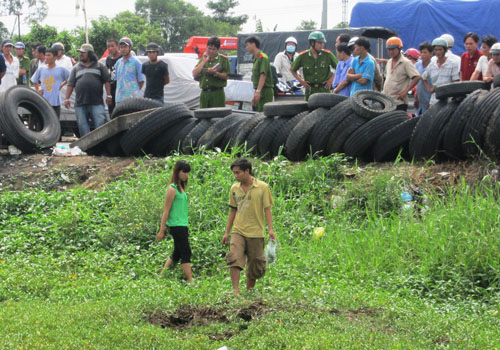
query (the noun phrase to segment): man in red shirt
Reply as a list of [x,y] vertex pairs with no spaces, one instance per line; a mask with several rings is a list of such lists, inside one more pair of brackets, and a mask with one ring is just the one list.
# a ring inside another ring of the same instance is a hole
[[[475,70],[479,59],[483,54],[482,52],[478,50],[479,37],[476,33],[470,32],[464,36],[464,41],[466,52],[462,54],[461,58],[460,81],[468,81],[471,77]],[[481,73],[478,79],[482,80]]]

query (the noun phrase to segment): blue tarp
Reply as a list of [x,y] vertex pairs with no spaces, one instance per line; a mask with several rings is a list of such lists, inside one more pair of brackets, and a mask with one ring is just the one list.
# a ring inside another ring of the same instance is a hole
[[403,41],[405,49],[412,47],[418,48],[419,44],[426,40],[431,42],[435,38],[445,33],[451,34],[455,40],[454,53],[459,54],[464,53],[463,36],[468,32],[475,32],[481,37],[491,34],[500,39],[500,27],[499,23],[500,9],[500,1],[494,0],[369,0],[358,2],[352,9],[350,27],[380,26],[396,30]]

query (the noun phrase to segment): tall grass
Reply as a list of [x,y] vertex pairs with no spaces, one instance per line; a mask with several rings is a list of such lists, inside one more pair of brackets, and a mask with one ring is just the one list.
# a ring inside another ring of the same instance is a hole
[[[351,166],[343,157],[331,156],[293,164],[281,157],[266,161],[254,158],[255,176],[269,183],[275,202],[273,209],[274,223],[282,251],[290,253],[287,268],[298,269],[315,266],[325,273],[360,282],[368,282],[394,290],[423,296],[488,298],[500,291],[498,223],[499,213],[498,186],[494,184],[470,188],[463,182],[443,196],[428,193],[428,207],[423,210],[417,206],[410,212],[401,210],[400,192],[408,188],[409,179],[379,171],[367,177],[361,172],[354,178],[346,178],[343,173]],[[2,193],[0,197],[0,259],[14,266],[28,266],[27,270],[34,274],[44,273],[47,278],[46,285],[35,287],[19,273],[0,265],[0,274],[6,278],[0,283],[0,299],[10,299],[23,290],[33,290],[33,295],[43,296],[54,292],[66,277],[84,269],[100,276],[122,275],[133,279],[148,278],[155,274],[173,244],[169,239],[159,244],[155,240],[162,212],[166,186],[170,178],[173,165],[181,156],[175,155],[149,164],[144,163],[100,192],[77,189],[66,192],[36,192]],[[229,189],[234,180],[229,167],[237,154],[201,152],[186,158],[193,165],[188,187],[190,228],[194,271],[199,276],[215,274],[225,269],[224,258],[226,250],[220,243],[227,219]],[[320,241],[311,241],[312,230],[318,226],[326,227],[326,236]]]

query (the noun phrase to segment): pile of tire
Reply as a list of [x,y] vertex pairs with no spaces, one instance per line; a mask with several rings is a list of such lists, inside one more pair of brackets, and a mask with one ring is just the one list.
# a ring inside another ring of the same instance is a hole
[[3,93],[0,97],[0,133],[13,145],[25,153],[32,153],[43,149],[52,147],[59,141],[61,134],[61,129],[58,117],[48,102],[34,90],[26,87],[18,86],[14,86]]
[[[183,104],[167,104],[154,110],[124,132],[109,140],[107,148],[124,155],[152,154],[156,156],[164,156],[174,151],[190,154],[197,148],[230,150],[235,147],[249,151],[257,156],[270,157],[282,154],[292,161],[304,160],[309,153],[320,156],[338,153],[368,161],[391,161],[399,156],[408,159],[462,159],[476,155],[482,150],[495,157],[500,155],[500,87],[488,91],[489,86],[481,82],[461,82],[444,85],[436,89],[436,96],[439,100],[422,117],[413,117],[405,112],[396,110],[396,102],[391,98],[376,91],[358,91],[350,98],[337,95],[322,93],[312,95],[308,102],[302,101],[273,102],[265,105],[263,113],[252,113],[224,108],[214,108],[191,111]],[[148,102],[146,107],[153,108],[152,102]],[[117,109],[131,111],[118,105]]]

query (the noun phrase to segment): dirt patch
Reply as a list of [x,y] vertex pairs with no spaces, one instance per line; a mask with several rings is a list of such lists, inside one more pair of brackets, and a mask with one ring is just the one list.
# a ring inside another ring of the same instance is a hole
[[154,325],[164,328],[172,328],[178,330],[183,330],[196,325],[205,325],[211,323],[218,322],[227,323],[228,319],[221,310],[209,307],[201,307],[183,306],[178,309],[172,314],[168,314],[162,311],[157,311],[146,313],[145,317],[148,322]]
[[[204,325],[217,322],[222,323],[229,323],[229,317],[236,315],[236,317],[248,322],[270,311],[264,304],[263,300],[258,300],[235,311],[224,308],[186,306],[183,306],[169,314],[163,311],[145,312],[144,318],[151,324],[165,328],[172,328],[178,330],[184,330],[194,326]],[[235,332],[228,331],[221,334],[215,334],[211,337],[215,340],[227,339],[235,335]]]
[[35,189],[63,191],[80,185],[87,189],[98,189],[113,181],[124,173],[128,169],[137,164],[134,158],[115,158],[88,156],[66,157],[58,157],[42,154],[36,154],[25,156],[0,156],[0,191],[6,190],[15,191]]
[[268,312],[268,309],[264,306],[264,302],[261,300],[254,302],[248,306],[242,308],[238,310],[237,314],[237,318],[238,317],[248,322],[255,318]]

